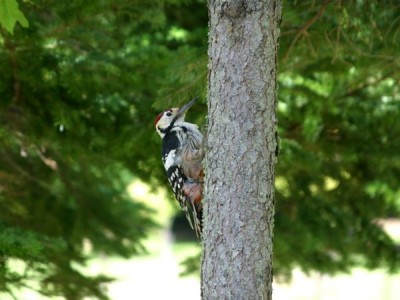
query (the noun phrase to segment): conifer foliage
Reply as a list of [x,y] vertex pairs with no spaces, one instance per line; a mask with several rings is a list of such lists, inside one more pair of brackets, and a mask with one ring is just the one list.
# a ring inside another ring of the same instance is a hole
[[[155,186],[167,184],[160,160],[159,143],[151,123],[158,112],[166,107],[178,106],[194,96],[200,96],[205,104],[207,72],[207,8],[204,0],[154,0],[138,1],[74,0],[66,1],[42,0],[28,1],[0,1],[0,293],[29,285],[48,296],[61,295],[68,299],[82,299],[88,295],[106,300],[103,284],[111,280],[105,276],[84,276],[77,266],[85,263],[89,255],[105,254],[129,257],[143,250],[140,241],[154,224],[146,205],[128,198],[125,191],[129,180],[135,176]],[[276,205],[274,249],[274,274],[288,274],[293,266],[330,273],[347,270],[353,266],[398,268],[400,257],[396,243],[381,229],[379,220],[399,215],[400,207],[400,89],[400,17],[399,1],[329,1],[288,1],[283,1],[279,65],[278,129],[281,143],[276,172]],[[205,105],[196,105],[190,113],[193,121],[204,125]],[[5,14],[4,5],[12,3],[11,14]],[[13,268],[18,261],[24,262],[23,267]]]

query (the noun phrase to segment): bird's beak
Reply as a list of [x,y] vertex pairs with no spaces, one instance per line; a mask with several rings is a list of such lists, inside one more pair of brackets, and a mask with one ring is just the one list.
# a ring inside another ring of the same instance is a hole
[[178,118],[184,116],[191,106],[195,103],[198,98],[199,97],[196,97],[189,102],[180,108],[177,114],[177,116]]

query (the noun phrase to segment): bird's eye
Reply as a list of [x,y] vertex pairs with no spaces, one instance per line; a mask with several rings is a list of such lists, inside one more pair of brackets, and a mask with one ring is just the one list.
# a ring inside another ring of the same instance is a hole
[[168,116],[168,117],[172,115],[172,113],[170,112],[166,112],[166,116]]

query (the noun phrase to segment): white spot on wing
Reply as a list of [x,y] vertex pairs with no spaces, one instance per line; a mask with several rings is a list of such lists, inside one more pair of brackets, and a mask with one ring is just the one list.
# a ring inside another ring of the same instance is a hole
[[172,166],[174,165],[175,161],[175,156],[176,150],[174,149],[175,150],[171,150],[166,157],[164,165],[166,170],[167,170]]

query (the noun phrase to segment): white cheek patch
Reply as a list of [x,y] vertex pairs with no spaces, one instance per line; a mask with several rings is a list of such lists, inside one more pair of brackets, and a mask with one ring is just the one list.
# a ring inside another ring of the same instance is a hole
[[166,170],[167,170],[172,166],[174,165],[175,161],[175,156],[176,150],[171,150],[168,154],[165,160],[165,164],[164,165]]

